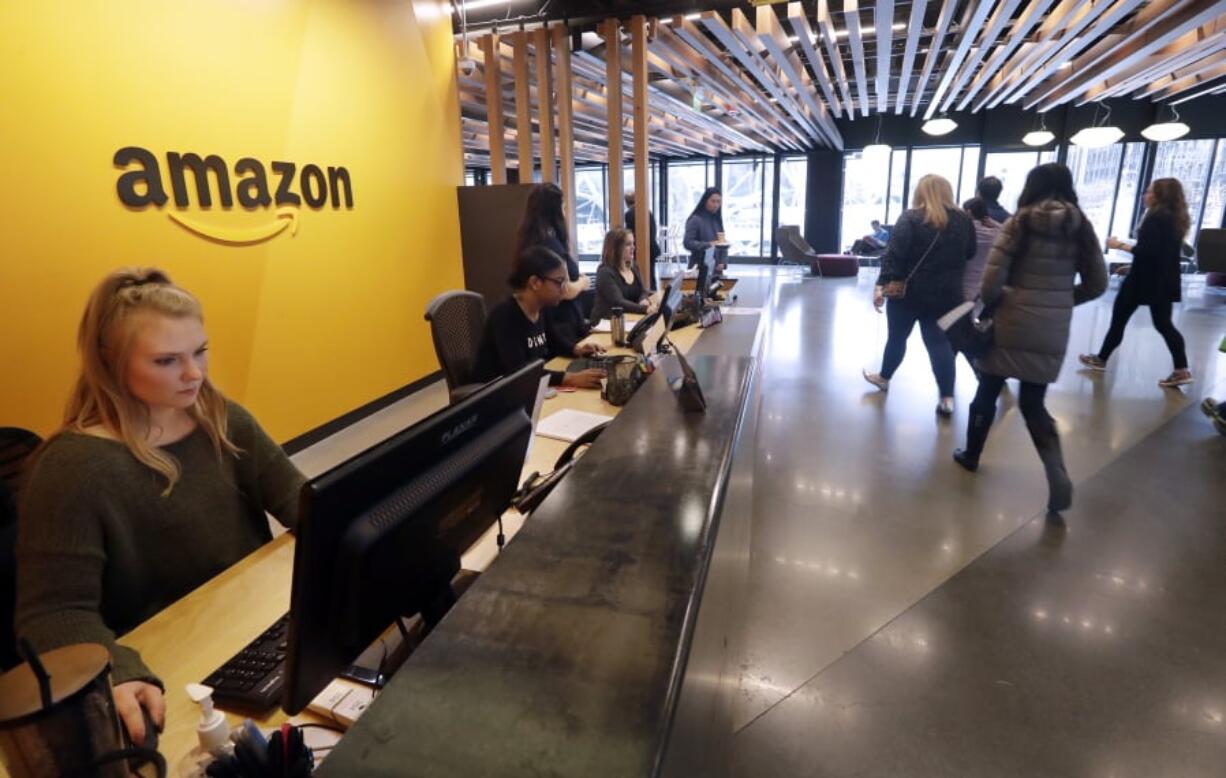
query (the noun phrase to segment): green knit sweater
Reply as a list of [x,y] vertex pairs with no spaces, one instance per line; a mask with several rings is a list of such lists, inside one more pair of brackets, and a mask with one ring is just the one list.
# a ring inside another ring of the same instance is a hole
[[40,651],[83,641],[107,645],[112,655],[114,684],[137,679],[161,684],[136,651],[117,644],[116,639],[270,540],[265,510],[289,528],[296,526],[298,493],[305,478],[246,410],[231,402],[227,407],[228,435],[242,454],[219,457],[205,431],[199,428],[183,439],[162,448],[181,463],[182,476],[168,496],[163,497],[165,478],[136,460],[122,442],[83,434],[64,433],[52,440],[35,463],[22,497],[18,526],[16,631]]

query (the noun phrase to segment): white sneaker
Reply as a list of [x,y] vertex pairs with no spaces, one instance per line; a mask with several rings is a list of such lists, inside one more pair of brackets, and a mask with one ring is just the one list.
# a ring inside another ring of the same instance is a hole
[[863,369],[862,374],[865,380],[883,392],[887,392],[889,385],[889,379],[883,378],[879,373],[871,373]]
[[936,409],[936,413],[941,416],[946,417],[952,416],[954,409],[954,400],[950,396],[945,398],[941,398]]

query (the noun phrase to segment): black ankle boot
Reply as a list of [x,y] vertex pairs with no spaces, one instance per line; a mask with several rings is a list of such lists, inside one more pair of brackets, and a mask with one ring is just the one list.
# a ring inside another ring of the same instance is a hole
[[1027,427],[1043,465],[1049,488],[1048,512],[1058,513],[1071,507],[1073,494],[1073,485],[1065,468],[1060,442],[1054,420],[1045,412],[1042,418],[1034,421],[1028,420]]
[[965,448],[955,450],[953,457],[956,462],[970,472],[976,472],[979,465],[979,459],[985,444],[991,425],[993,414],[986,414],[978,411],[972,404],[967,426],[967,440]]

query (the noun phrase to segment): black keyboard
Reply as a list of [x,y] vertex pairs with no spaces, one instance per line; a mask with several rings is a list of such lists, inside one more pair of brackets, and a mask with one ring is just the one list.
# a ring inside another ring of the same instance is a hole
[[284,680],[284,662],[286,654],[289,614],[287,613],[221,667],[209,675],[202,683],[214,689],[213,698],[219,707],[258,711],[270,710],[280,705]]

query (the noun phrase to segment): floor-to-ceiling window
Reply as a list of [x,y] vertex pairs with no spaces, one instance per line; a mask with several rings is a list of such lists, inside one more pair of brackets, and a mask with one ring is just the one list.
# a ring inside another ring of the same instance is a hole
[[906,181],[906,162],[908,149],[896,149],[892,151],[889,181],[889,190],[885,220],[885,223],[891,225],[895,223],[902,212],[909,204],[908,195],[905,191]]
[[676,249],[681,252],[681,239],[688,216],[693,212],[703,191],[714,184],[714,161],[709,159],[670,162],[667,167],[667,194],[666,221],[673,233],[677,236]]
[[598,255],[602,248],[607,222],[607,212],[605,200],[605,174],[603,165],[577,166],[575,170],[575,213],[574,217],[577,236],[577,245],[576,250],[578,254]]
[[1188,238],[1189,242],[1194,242],[1194,237],[1199,230],[1199,216],[1206,197],[1216,143],[1215,139],[1166,142],[1156,144],[1152,180],[1169,177],[1179,180],[1182,185],[1192,221],[1192,226]]
[[786,157],[781,160],[779,172],[778,224],[799,226],[803,230],[806,220],[806,195],[808,164],[806,157]]
[[1226,139],[1218,140],[1214,165],[1199,228],[1222,228],[1226,218]]
[[839,245],[844,248],[848,247],[857,239],[870,232],[872,220],[886,220],[887,181],[891,180],[891,153],[877,153],[849,152],[844,155],[843,174],[843,193]]
[[[658,163],[653,162],[648,165],[649,172],[650,190],[649,210],[654,214],[658,209],[658,182],[657,167]],[[635,184],[635,167],[630,163],[623,171],[623,183],[625,192],[635,191],[637,196],[637,192]],[[627,210],[624,195],[617,199],[616,203],[612,202],[613,198],[610,198],[610,211],[615,207],[621,208],[623,213]]]
[[771,245],[770,229],[773,215],[774,159],[769,157],[754,157],[741,159],[727,159],[722,162],[722,218],[725,234],[730,244],[729,255],[739,257],[756,257],[769,256]]
[[1126,239],[1132,234],[1140,216],[1138,204],[1146,143],[1141,142],[1127,143],[1123,156],[1123,163],[1115,198],[1114,214],[1108,235]]
[[1112,220],[1112,210],[1117,198],[1117,180],[1120,173],[1121,159],[1125,151],[1124,144],[1115,144],[1098,148],[1085,148],[1073,145],[1068,150],[1066,163],[1072,174],[1079,205],[1091,223],[1100,243],[1104,242],[1110,231]]

